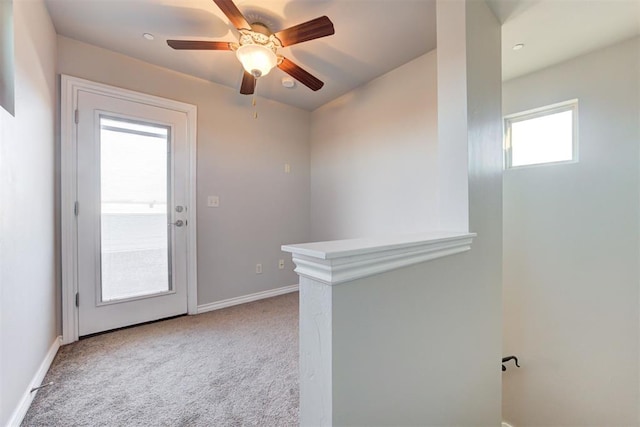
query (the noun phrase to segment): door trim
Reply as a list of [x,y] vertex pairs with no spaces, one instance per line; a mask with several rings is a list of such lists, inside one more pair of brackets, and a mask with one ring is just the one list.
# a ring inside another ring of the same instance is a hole
[[75,203],[77,199],[77,127],[75,118],[78,102],[78,92],[83,91],[149,105],[185,113],[187,117],[188,181],[187,197],[188,205],[187,218],[188,222],[187,233],[187,308],[189,315],[197,314],[197,252],[196,195],[196,151],[197,107],[193,105],[111,86],[62,74],[61,79],[61,143],[60,163],[61,179],[60,213],[61,223],[61,262],[62,284],[62,343],[67,344],[78,340],[79,332],[78,309],[75,304],[75,296],[78,290],[77,252],[78,244],[77,223],[75,213]]

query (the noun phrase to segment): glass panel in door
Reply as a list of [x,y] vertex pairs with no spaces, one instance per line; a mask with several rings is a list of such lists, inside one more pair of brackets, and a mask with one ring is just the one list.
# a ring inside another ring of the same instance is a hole
[[170,158],[169,129],[159,125],[131,121],[105,116],[100,116],[100,162],[101,232],[100,301],[104,303],[168,292],[172,290],[170,257],[171,237],[168,228],[170,217],[167,202],[171,200],[169,167]]

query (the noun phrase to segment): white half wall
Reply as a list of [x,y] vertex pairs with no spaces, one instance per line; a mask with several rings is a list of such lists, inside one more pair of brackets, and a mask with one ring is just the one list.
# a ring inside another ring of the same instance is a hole
[[510,170],[504,174],[504,353],[520,355],[522,368],[508,370],[504,376],[504,418],[515,426],[639,426],[639,283],[640,101],[640,39],[636,38],[504,83],[504,113],[509,114],[576,98],[579,102],[578,122],[579,162],[572,164],[549,165]]
[[[451,27],[442,37],[462,37],[462,49],[450,52],[452,62],[461,65],[450,69],[462,86],[438,84],[438,96],[448,96],[465,107],[446,110],[445,120],[463,125],[463,131],[457,134],[456,147],[450,158],[465,178],[460,189],[459,218],[468,218],[469,231],[478,233],[470,251],[387,271],[380,269],[380,260],[362,259],[357,249],[344,250],[344,259],[320,251],[317,246],[333,248],[353,244],[352,240],[301,245],[292,250],[301,276],[301,425],[351,425],[499,426],[501,421],[502,217],[502,158],[500,26],[485,2],[459,2],[438,0],[438,26]],[[312,113],[312,236],[318,240],[366,233],[367,237],[356,241],[370,249],[377,240],[370,235],[416,231],[416,227],[437,227],[438,221],[437,191],[438,141],[414,138],[415,146],[405,151],[396,135],[419,135],[426,130],[424,120],[430,123],[427,134],[435,137],[436,117],[419,110],[410,120],[397,111],[408,113],[403,103],[413,105],[411,85],[420,85],[421,74],[410,71],[424,61],[435,69],[435,51]],[[413,208],[422,221],[396,223],[403,213],[399,207]],[[387,182],[410,190],[391,195],[383,191]],[[345,272],[349,263],[366,274],[354,278]],[[418,109],[426,103],[436,108],[436,93],[432,90]],[[407,176],[424,178],[413,187],[405,183]],[[394,98],[394,90],[404,93],[401,99]],[[425,200],[429,208],[419,210]],[[428,151],[419,145],[428,142]],[[389,94],[389,101],[379,94]]]
[[[59,72],[111,85],[198,105],[197,144],[198,305],[204,305],[271,290],[298,282],[291,261],[280,252],[282,243],[309,241],[309,112],[262,98],[257,99],[258,119],[253,118],[252,97],[240,95],[237,90],[172,71],[94,46],[59,36]],[[219,196],[219,208],[207,208],[207,196]],[[284,271],[278,269],[278,259],[286,259]],[[255,274],[257,263],[262,263],[263,274]],[[290,164],[290,173],[285,173],[285,164]]]
[[310,138],[311,148],[311,237],[313,241],[338,239],[433,230],[437,229],[437,105],[436,52],[432,51],[319,108],[312,113]]
[[477,275],[480,255],[473,253],[478,249],[474,244],[469,252],[431,261],[348,283],[331,287],[333,307],[332,371],[333,401],[333,426],[399,426],[494,427],[500,425],[500,346],[499,299],[500,285]]
[[55,72],[56,54],[56,38],[55,31],[43,1],[15,0],[13,4],[15,53],[15,118],[0,107],[0,426],[20,422],[19,416],[32,382],[58,335],[57,309],[60,296],[57,283],[55,221],[56,190],[55,183],[55,121],[57,97]]

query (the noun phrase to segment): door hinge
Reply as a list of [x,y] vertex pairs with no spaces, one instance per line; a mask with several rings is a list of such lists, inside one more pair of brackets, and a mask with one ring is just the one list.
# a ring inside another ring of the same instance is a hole
[[78,307],[79,307],[79,293],[76,293],[75,296],[75,306]]
[[79,110],[77,109],[75,109],[74,114],[74,120],[77,125],[79,122]]
[[79,215],[79,203],[80,202],[76,201],[74,203],[74,215],[77,216]]

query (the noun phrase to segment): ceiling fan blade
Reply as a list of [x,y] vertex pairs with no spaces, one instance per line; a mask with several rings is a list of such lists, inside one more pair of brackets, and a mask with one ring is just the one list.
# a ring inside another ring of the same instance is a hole
[[254,93],[256,84],[256,78],[251,74],[245,71],[242,80],[240,91],[240,93],[246,95],[250,95]]
[[312,75],[291,61],[285,58],[283,58],[281,62],[277,65],[280,69],[314,91],[316,91],[322,88],[324,84],[323,82]]
[[213,0],[215,3],[227,17],[234,26],[238,29],[246,29],[250,30],[251,28],[250,24],[248,23],[243,15],[237,7],[232,0]]
[[282,46],[288,46],[299,43],[335,34],[334,26],[332,22],[326,15],[312,20],[283,30],[274,34],[281,42]]
[[167,44],[174,49],[183,50],[231,50],[229,42],[207,41],[179,40],[167,40]]

